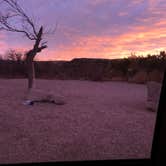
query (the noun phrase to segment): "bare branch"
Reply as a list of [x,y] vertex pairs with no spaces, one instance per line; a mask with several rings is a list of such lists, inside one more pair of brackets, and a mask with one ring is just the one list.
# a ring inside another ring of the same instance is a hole
[[[30,90],[33,86],[33,82],[35,77],[35,73],[34,64],[33,62],[35,57],[37,53],[41,52],[43,49],[47,48],[46,41],[42,41],[43,35],[44,34],[46,34],[42,32],[44,31],[42,26],[41,25],[39,31],[33,20],[28,16],[17,2],[17,0],[2,0],[2,2],[8,6],[10,8],[5,11],[5,14],[2,14],[2,12],[0,12],[0,30],[4,30],[13,32],[17,32],[25,34],[25,35],[28,39],[36,41],[35,42],[33,48],[26,53],[25,61],[27,66],[28,74],[28,90]],[[57,24],[55,28],[52,32],[50,30],[49,33],[51,32],[52,33],[56,31],[57,27]],[[15,52],[12,52],[12,56],[14,53],[14,56],[20,57],[20,55],[16,55]],[[18,24],[16,26],[16,20]],[[0,0],[0,4],[1,3],[1,0]],[[13,58],[13,56],[12,57],[9,58]]]
[[47,41],[45,41],[41,43],[41,46],[43,46],[47,44]]
[[[2,14],[0,11],[0,30],[4,30],[8,31],[15,32],[23,33],[28,39],[36,41],[37,39],[38,41],[38,35],[39,31],[32,18],[29,17],[24,11],[22,7],[18,4],[17,0],[0,0],[0,3],[3,3],[3,5],[7,5],[7,7],[9,7],[5,13],[6,14]],[[54,34],[57,29],[58,25],[57,22],[55,28],[51,29],[51,28],[47,30],[45,28],[43,31],[42,36],[49,35],[50,35]],[[19,24],[15,25],[14,25],[12,21],[16,21],[15,20],[19,21]],[[42,40],[41,38],[40,41]]]
[[[37,30],[37,26],[34,23],[33,19],[28,16],[24,11],[20,5],[18,4],[17,0],[2,0],[3,3],[7,5],[7,7],[9,7],[5,13],[6,14],[2,14],[0,11],[0,30],[4,30],[12,32],[18,32],[24,34],[28,39],[36,41],[35,42],[35,43],[32,50],[31,50],[25,55],[31,55],[32,59],[37,53],[42,51],[43,49],[47,48],[47,43],[46,41],[42,41],[44,35],[52,35],[57,29],[58,25],[56,22],[56,27],[51,30],[50,28],[47,32],[41,25],[39,30]],[[18,21],[18,25],[13,24],[13,21]]]
[[36,38],[26,31],[17,29],[13,26],[10,25],[7,21],[8,17],[6,17],[2,16],[1,18],[0,16],[0,22],[3,26],[0,27],[0,30],[4,30],[14,32],[18,32],[23,33],[31,40],[36,40]]
[[56,33],[54,32],[56,32],[58,27],[58,23],[56,21],[56,24],[54,28],[52,30],[51,28],[47,30],[44,30],[46,31],[42,34],[45,35],[52,35]]
[[[0,15],[0,30],[4,30],[8,31],[24,33],[30,40],[36,40],[37,38],[37,31],[33,22],[31,18],[26,15],[24,11],[17,2],[16,0],[3,0],[10,8],[6,14],[4,16],[1,12]],[[10,25],[9,21],[15,17],[19,17],[22,21],[24,25],[23,27],[22,25],[22,29],[14,27],[13,25]],[[28,27],[32,29],[32,31],[28,30],[24,28],[27,27]]]
[[44,46],[39,47],[37,51],[37,52],[41,52],[43,49],[47,48],[47,45],[42,45]]

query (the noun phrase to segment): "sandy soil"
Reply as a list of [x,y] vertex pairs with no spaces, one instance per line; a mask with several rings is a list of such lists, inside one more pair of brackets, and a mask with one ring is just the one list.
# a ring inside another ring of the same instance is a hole
[[145,105],[147,92],[145,85],[133,84],[118,82],[101,82],[79,81],[41,80],[37,80],[37,87],[47,91],[52,91],[53,93],[64,97],[66,104],[62,106],[46,103],[38,103],[33,106],[26,106],[22,104],[22,97],[27,85],[26,86],[27,81],[22,79],[14,80],[5,80],[1,79],[0,82],[0,163],[46,162],[56,161],[97,160],[111,159],[148,158],[150,157],[151,146],[155,122],[156,113],[147,111]]

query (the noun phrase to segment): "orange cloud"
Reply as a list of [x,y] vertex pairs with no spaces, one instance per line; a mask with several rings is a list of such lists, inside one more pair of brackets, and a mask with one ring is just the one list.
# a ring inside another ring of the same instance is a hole
[[166,49],[165,45],[166,35],[166,29],[163,27],[158,27],[161,25],[166,25],[166,21],[161,21],[150,27],[141,26],[131,29],[131,31],[127,33],[120,35],[112,37],[113,36],[93,36],[81,37],[76,40],[72,45],[68,46],[61,46],[61,49],[58,49],[50,51],[46,51],[45,53],[41,53],[41,56],[38,56],[40,60],[47,60],[45,59],[54,60],[70,60],[74,58],[88,57],[91,58],[107,58],[109,59],[129,56],[133,51],[137,53],[139,55],[146,55],[150,53],[153,54]]
[[[133,29],[129,32],[124,34],[112,37],[113,36],[93,36],[81,37],[77,38],[73,44],[69,45],[63,45],[55,50],[52,50],[46,49],[39,54],[37,55],[36,59],[39,60],[70,60],[74,58],[81,58],[85,57],[94,58],[101,58],[112,59],[116,58],[129,56],[132,52],[136,52],[136,54],[142,55],[146,55],[150,53],[155,53],[161,50],[165,50],[166,30],[165,28],[159,28],[160,25],[165,25],[166,23],[166,22],[162,21],[155,24],[157,28],[140,26]],[[12,48],[20,51],[25,51],[29,49],[28,47],[23,47],[19,48]]]
[[[108,59],[121,58],[128,56],[133,52],[136,52],[136,54],[141,55],[153,54],[158,52],[162,50],[166,50],[165,42],[166,40],[166,22],[164,19],[156,22],[150,26],[145,26],[143,25],[135,27],[131,27],[129,31],[120,35],[114,36],[102,36],[98,35],[84,36],[80,37],[78,33],[72,36],[72,43],[70,44],[63,45],[63,43],[58,47],[54,50],[55,49],[46,49],[36,56],[36,60],[70,60],[74,58],[81,58],[85,57],[94,58],[104,58]],[[32,46],[21,46],[19,49],[17,46],[9,47],[15,50],[23,52],[29,50]],[[0,51],[7,49],[8,45],[4,42],[3,43],[4,36],[0,35]],[[70,31],[74,31],[72,29],[64,35],[68,36],[72,34]]]
[[47,58],[51,60],[70,60],[74,58],[80,58],[84,57],[95,58],[108,58],[106,59],[122,58],[130,55],[132,51],[133,52],[136,52],[137,55],[142,55],[153,54],[157,53],[162,50],[166,50],[165,42],[166,40],[166,22],[165,20],[161,20],[150,26],[138,26],[130,29],[130,31],[121,35],[115,36],[96,36],[78,37],[72,45],[65,45],[55,51],[49,51],[47,52],[48,56],[43,55],[39,56],[39,59],[43,59],[46,60]]

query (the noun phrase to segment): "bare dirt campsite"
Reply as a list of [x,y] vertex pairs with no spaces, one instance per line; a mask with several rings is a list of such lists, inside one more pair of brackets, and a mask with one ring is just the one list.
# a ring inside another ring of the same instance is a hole
[[156,115],[156,112],[151,112],[146,109],[146,104],[147,90],[145,84],[138,84],[123,82],[100,82],[72,80],[36,80],[36,87],[43,90],[51,92],[58,96],[63,96],[66,104],[61,106],[48,103],[36,103],[32,106],[23,104],[23,97],[27,84],[27,80],[23,79],[0,79],[0,163],[46,162],[56,161],[101,160],[110,159],[149,158],[150,154]]
[[[26,1],[20,0],[0,0],[0,164],[7,163],[21,163],[94,160],[127,159],[131,159],[150,158],[156,115],[161,84],[166,65],[166,55],[164,38],[166,34],[163,24],[161,24],[166,15],[163,7],[164,3],[156,2],[155,3],[139,1],[138,3],[126,1],[116,1],[110,0],[102,1],[96,0],[92,1],[86,0],[82,1],[42,0],[30,0]],[[159,17],[157,10],[164,15]],[[38,96],[37,91],[42,93]],[[162,36],[161,40],[158,39]]]

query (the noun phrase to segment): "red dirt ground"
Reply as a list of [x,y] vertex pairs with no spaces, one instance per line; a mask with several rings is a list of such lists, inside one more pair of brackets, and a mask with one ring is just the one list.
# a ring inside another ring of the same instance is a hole
[[46,91],[50,91],[56,95],[63,96],[67,104],[60,106],[47,103],[38,103],[33,106],[27,106],[22,104],[22,98],[27,86],[25,79],[7,80],[1,79],[0,82],[0,163],[12,163],[65,161],[118,159],[145,158],[149,158],[150,154],[156,115],[156,113],[147,111],[145,105],[147,92],[146,89],[146,85],[133,84],[122,82],[102,82],[80,81],[71,80],[67,81],[55,80],[37,80],[37,88],[42,89]]

